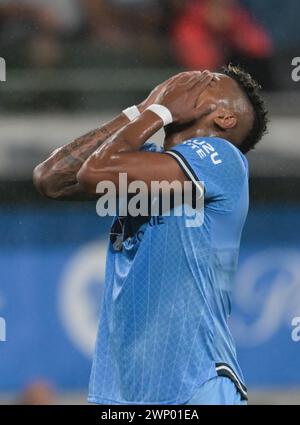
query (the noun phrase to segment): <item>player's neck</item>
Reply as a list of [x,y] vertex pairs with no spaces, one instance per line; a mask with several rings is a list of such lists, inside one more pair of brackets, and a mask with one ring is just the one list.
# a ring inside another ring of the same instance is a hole
[[166,135],[164,145],[165,149],[169,149],[176,145],[181,143],[192,138],[201,137],[216,137],[220,136],[216,133],[217,132],[210,129],[188,128],[181,131],[168,133]]
[[225,135],[224,132],[218,130],[214,128],[201,128],[194,126],[196,127],[191,127],[179,129],[179,131],[167,131],[164,143],[164,149],[169,149],[176,145],[177,145],[185,141],[193,138],[204,137],[217,137],[225,139],[231,143],[238,148],[241,143],[239,139],[232,134],[231,135],[228,131]]

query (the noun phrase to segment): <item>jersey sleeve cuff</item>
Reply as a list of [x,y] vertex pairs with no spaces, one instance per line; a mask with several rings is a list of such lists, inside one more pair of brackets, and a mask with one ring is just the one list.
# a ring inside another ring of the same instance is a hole
[[177,151],[169,150],[168,150],[164,153],[173,157],[177,162],[181,168],[184,173],[188,178],[194,185],[200,198],[204,195],[204,187],[203,182],[199,181],[197,176],[193,169],[183,155]]

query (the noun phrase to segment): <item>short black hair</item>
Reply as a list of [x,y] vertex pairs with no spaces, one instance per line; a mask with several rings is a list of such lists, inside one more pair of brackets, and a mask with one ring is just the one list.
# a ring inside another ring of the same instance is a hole
[[221,73],[235,80],[248,99],[253,109],[254,115],[254,119],[252,127],[239,148],[244,153],[246,153],[255,147],[255,146],[267,132],[268,114],[264,100],[261,95],[261,87],[257,81],[248,73],[240,67],[229,64],[229,65],[221,69]]

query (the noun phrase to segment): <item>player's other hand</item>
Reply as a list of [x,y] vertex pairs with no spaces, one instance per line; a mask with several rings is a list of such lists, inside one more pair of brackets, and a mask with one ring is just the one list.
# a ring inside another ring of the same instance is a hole
[[141,102],[138,106],[138,108],[141,113],[145,111],[150,105],[157,103],[159,98],[165,91],[168,85],[176,79],[177,79],[181,76],[190,74],[193,72],[187,71],[186,72],[182,72],[174,75],[168,79],[164,81],[155,87],[150,93],[146,99]]
[[177,75],[164,83],[165,85],[164,89],[160,91],[155,103],[158,103],[168,108],[172,114],[174,123],[183,124],[197,119],[211,112],[214,105],[209,105],[205,104],[201,106],[197,106],[197,101],[200,95],[208,86],[214,78],[214,74],[209,71],[196,71],[192,72],[184,72]]
[[163,93],[167,86],[175,77],[176,76],[174,76],[166,80],[154,88],[150,93],[147,98],[138,105],[138,108],[141,114],[143,112],[151,105],[157,103],[157,100],[162,93]]

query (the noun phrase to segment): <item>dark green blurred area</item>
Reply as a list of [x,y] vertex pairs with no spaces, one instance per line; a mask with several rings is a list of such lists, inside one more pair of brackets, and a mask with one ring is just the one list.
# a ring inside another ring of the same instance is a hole
[[[3,126],[7,115],[12,123],[22,117],[30,116],[35,130],[27,132],[22,140],[24,129],[18,126],[18,137],[6,127],[0,136],[2,163],[5,168],[0,177],[0,203],[29,203],[41,200],[30,180],[33,167],[61,143],[71,141],[60,137],[60,133],[48,143],[49,136],[44,129],[41,115],[47,115],[48,129],[52,126],[55,133],[56,118],[75,115],[99,116],[99,123],[130,105],[139,103],[155,85],[185,68],[176,57],[170,38],[170,29],[172,18],[191,2],[172,0],[148,0],[144,2],[130,1],[96,1],[74,0],[74,6],[81,4],[81,16],[77,28],[70,30],[55,30],[20,14],[6,21],[1,14],[2,3],[0,3],[0,56],[6,59],[7,78],[5,83],[0,83],[1,97],[0,108]],[[256,59],[249,62],[237,57],[235,63],[241,63],[255,76],[262,77],[267,82],[266,97],[272,123],[278,121],[269,138],[262,142],[263,150],[250,157],[251,178],[250,183],[251,198],[253,202],[266,203],[275,201],[298,203],[300,199],[300,176],[298,164],[300,154],[293,144],[298,133],[295,124],[300,112],[300,84],[292,80],[292,58],[300,55],[300,33],[297,19],[300,14],[300,3],[296,0],[275,0],[262,2],[257,0],[240,0],[239,4],[245,7],[270,35],[274,46],[273,54],[267,61]],[[110,15],[95,15],[95,23],[83,10],[86,3],[97,5],[101,3],[114,11],[112,21],[107,20]],[[284,146],[280,149],[282,135],[278,131],[281,127],[281,119],[285,119],[282,125]],[[292,134],[289,118],[294,118],[294,129]],[[41,138],[36,138],[36,131],[39,126]],[[15,179],[13,170],[21,170]],[[64,126],[68,135],[69,120]],[[272,143],[276,140],[276,149],[272,150]],[[86,130],[80,127],[78,136]],[[106,29],[113,31],[107,37]]]
[[[150,0],[143,2],[124,0],[104,1],[62,0],[60,4],[69,3],[79,14],[77,23],[73,28],[57,27],[49,24],[48,20],[37,18],[37,13],[20,12],[8,18],[3,11],[6,2],[0,3],[0,54],[7,62],[7,82],[1,85],[1,95],[0,110],[4,112],[19,111],[60,111],[118,110],[123,106],[137,102],[145,96],[152,87],[171,75],[184,69],[184,64],[178,57],[171,30],[173,23],[192,1],[164,0]],[[277,0],[263,2],[256,0],[242,0],[233,4],[244,7],[269,35],[273,44],[273,52],[269,58],[247,58],[228,53],[226,63],[230,60],[247,68],[263,85],[268,92],[288,91],[293,96],[298,96],[300,85],[291,80],[291,59],[300,54],[300,34],[297,19],[300,14],[300,3],[296,0],[288,0],[284,2]],[[199,0],[194,3],[204,4],[204,0]],[[199,50],[206,47],[199,44]],[[224,51],[229,47],[224,44]],[[190,54],[194,54],[192,46]]]

